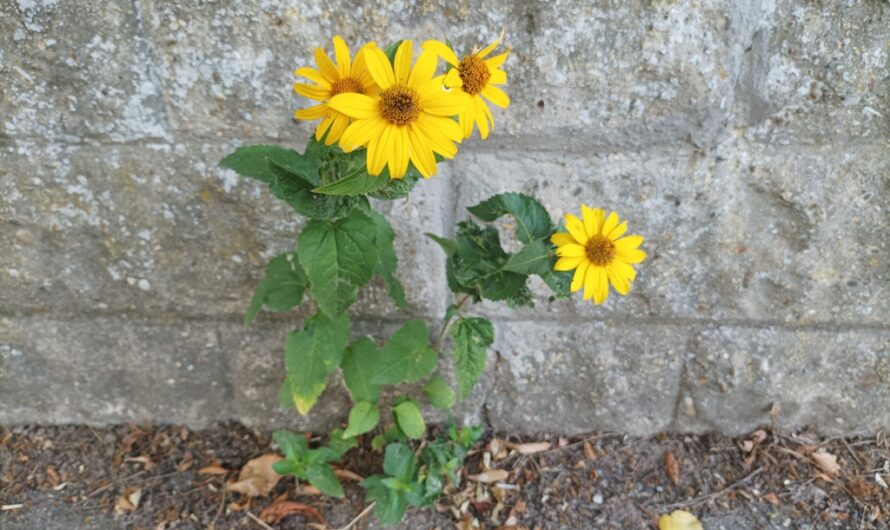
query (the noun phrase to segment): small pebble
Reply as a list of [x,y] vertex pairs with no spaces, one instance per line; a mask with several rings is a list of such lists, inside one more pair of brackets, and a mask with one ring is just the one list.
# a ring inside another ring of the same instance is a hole
[[595,494],[593,498],[593,502],[598,505],[603,503],[604,501],[603,496],[600,494]]

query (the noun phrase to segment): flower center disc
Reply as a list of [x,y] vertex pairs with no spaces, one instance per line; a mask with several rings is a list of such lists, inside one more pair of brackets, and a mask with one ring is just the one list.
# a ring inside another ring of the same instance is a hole
[[416,91],[404,85],[393,85],[380,93],[380,109],[382,117],[391,123],[400,126],[409,124],[418,118],[421,110],[419,97]]
[[490,72],[484,61],[475,55],[468,55],[462,59],[458,67],[459,74],[463,84],[463,90],[472,95],[477,94],[483,90],[487,84],[491,76]]
[[344,77],[334,82],[331,87],[332,97],[341,93],[353,93],[364,94],[364,86],[357,80],[350,77]]
[[615,255],[615,244],[607,237],[600,235],[589,238],[585,246],[586,254],[592,264],[600,266],[605,266],[612,262]]

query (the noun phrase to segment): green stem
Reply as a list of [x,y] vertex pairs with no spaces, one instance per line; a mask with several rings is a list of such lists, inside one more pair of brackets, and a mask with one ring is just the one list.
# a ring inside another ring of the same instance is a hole
[[462,307],[463,307],[470,298],[470,294],[463,294],[461,298],[458,301],[454,314],[449,317],[446,321],[444,321],[439,331],[436,341],[436,348],[437,350],[441,349],[442,342],[444,335],[452,321],[455,315],[457,315]]

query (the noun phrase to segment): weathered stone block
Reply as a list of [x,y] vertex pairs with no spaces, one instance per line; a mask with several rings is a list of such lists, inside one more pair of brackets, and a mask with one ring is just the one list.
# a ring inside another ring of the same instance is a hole
[[133,2],[47,2],[3,2],[0,6],[0,137],[28,138],[39,141],[52,140],[75,142],[92,141],[124,141],[170,139],[170,132],[163,96],[155,69],[152,43],[145,38],[142,14]]
[[680,430],[717,431],[729,434],[741,434],[770,423],[770,411],[774,403],[778,405],[778,424],[788,426],[814,425],[825,433],[870,433],[885,429],[890,424],[890,335],[886,329],[790,328],[774,327],[762,329],[742,327],[718,326],[695,332],[688,345],[689,358],[682,388],[682,406],[678,412],[677,426]]
[[[661,319],[691,319],[884,324],[890,319],[890,302],[880,293],[890,278],[885,264],[890,258],[890,248],[884,235],[890,209],[890,194],[883,177],[890,172],[886,143],[858,145],[854,154],[842,145],[792,149],[764,147],[741,140],[723,144],[712,157],[694,151],[667,150],[579,155],[479,151],[465,152],[455,163],[454,173],[458,181],[456,219],[467,217],[466,208],[499,191],[524,191],[540,198],[557,221],[564,212],[579,213],[581,202],[617,211],[629,224],[629,232],[643,234],[649,258],[638,269],[638,277],[628,298],[612,295],[607,305],[598,307],[575,296],[572,301],[547,304],[543,284],[538,281],[539,305],[523,314],[572,313],[595,319],[630,315]],[[514,312],[503,305],[486,304],[486,312],[504,316]]]
[[489,379],[491,387],[486,398],[487,416],[496,431],[517,432],[546,431],[573,433],[614,429],[637,434],[651,434],[670,428],[677,399],[684,354],[689,336],[686,327],[667,325],[646,325],[635,322],[608,323],[573,320],[554,321],[541,319],[536,321],[498,321],[496,328],[496,362],[489,362]]
[[[3,156],[7,163],[0,170],[0,191],[5,199],[0,205],[0,219],[7,228],[0,232],[0,279],[6,311],[48,311],[73,315],[81,311],[192,314],[242,314],[269,258],[292,248],[304,220],[285,204],[273,198],[263,185],[216,166],[218,160],[234,147],[229,144],[212,144],[82,147],[22,144],[5,149]],[[446,214],[447,169],[436,179],[419,183],[410,200],[380,204],[397,234],[397,255],[412,312],[439,314],[444,310],[444,286],[433,279],[443,275],[444,259],[433,251],[436,245],[421,235],[425,231],[440,232]],[[365,289],[355,313],[379,316],[397,312],[381,283]]]

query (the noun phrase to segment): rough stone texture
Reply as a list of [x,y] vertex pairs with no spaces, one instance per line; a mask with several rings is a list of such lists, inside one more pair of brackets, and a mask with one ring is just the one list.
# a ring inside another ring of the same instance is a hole
[[887,1],[707,0],[420,2],[268,2],[257,0],[217,3],[147,0],[76,3],[53,0],[0,1],[0,422],[208,421],[230,417],[258,425],[330,426],[344,417],[348,399],[337,380],[306,421],[276,407],[284,335],[307,311],[264,316],[249,330],[240,325],[242,313],[267,258],[290,248],[302,221],[257,184],[216,166],[219,158],[241,143],[273,142],[301,148],[312,127],[292,122],[291,112],[305,103],[290,92],[291,73],[338,32],[350,42],[447,36],[460,51],[488,42],[505,28],[512,106],[495,112],[496,128],[489,142],[467,141],[458,157],[406,200],[383,205],[399,237],[397,250],[411,308],[397,311],[379,282],[364,290],[352,315],[357,334],[381,335],[411,314],[437,322],[447,302],[442,252],[419,232],[448,233],[467,207],[497,191],[524,191],[538,195],[556,217],[586,202],[619,211],[645,237],[650,259],[641,266],[632,294],[597,308],[578,299],[550,304],[539,281],[535,309],[516,311],[487,302],[473,310],[494,319],[499,337],[483,383],[458,412],[464,418],[484,416],[498,429],[577,431],[608,428],[646,434],[664,429],[741,431],[768,420],[769,404],[780,403],[787,424],[813,423],[828,431],[868,431],[890,427],[890,369],[888,365],[890,254],[890,5]]

